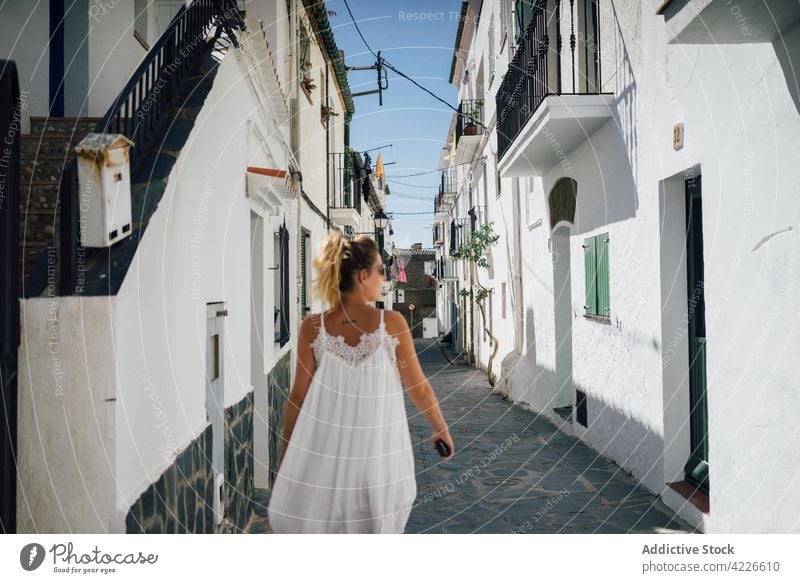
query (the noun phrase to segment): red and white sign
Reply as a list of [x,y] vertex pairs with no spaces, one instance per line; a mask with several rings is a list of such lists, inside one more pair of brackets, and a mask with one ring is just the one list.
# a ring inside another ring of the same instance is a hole
[[409,304],[409,310],[412,311],[415,309],[415,305],[413,304]]

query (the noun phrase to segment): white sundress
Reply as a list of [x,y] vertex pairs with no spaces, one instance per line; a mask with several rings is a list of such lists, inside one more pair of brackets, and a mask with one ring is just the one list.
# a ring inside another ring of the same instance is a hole
[[332,336],[325,331],[324,316],[320,313],[320,331],[311,345],[316,359],[316,369],[296,422],[274,485],[268,508],[269,523],[274,533],[403,533],[417,493],[413,454],[401,381],[397,367],[395,349],[399,341],[386,331],[382,309],[379,329],[362,335],[357,346],[349,346],[342,335]]

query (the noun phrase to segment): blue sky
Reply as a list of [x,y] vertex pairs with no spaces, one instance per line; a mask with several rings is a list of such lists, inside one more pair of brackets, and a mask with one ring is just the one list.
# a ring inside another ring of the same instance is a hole
[[[389,71],[389,87],[383,96],[383,106],[378,106],[378,94],[353,98],[356,110],[351,126],[351,146],[361,151],[381,146],[393,145],[371,153],[373,161],[382,152],[384,163],[396,162],[385,167],[391,192],[387,204],[389,212],[429,212],[423,215],[395,215],[392,222],[396,247],[406,247],[415,242],[422,242],[424,247],[432,247],[433,200],[438,190],[439,174],[434,172],[414,177],[399,176],[435,169],[442,148],[445,144],[452,110],[394,72]],[[412,0],[396,2],[369,0],[347,0],[366,42],[395,67],[451,104],[456,106],[457,90],[448,81],[461,3],[456,0]],[[355,30],[343,0],[331,0],[325,5],[337,15],[329,17],[338,47],[345,51],[345,63],[349,66],[373,65],[376,59],[368,50]],[[376,89],[376,72],[370,71],[350,71],[348,77],[352,93]]]

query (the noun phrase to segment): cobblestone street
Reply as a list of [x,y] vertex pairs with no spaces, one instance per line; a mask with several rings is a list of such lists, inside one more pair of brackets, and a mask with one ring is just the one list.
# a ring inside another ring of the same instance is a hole
[[[419,360],[436,392],[456,446],[456,456],[443,464],[430,442],[431,429],[427,421],[407,399],[409,423],[416,460],[418,495],[406,529],[406,533],[691,533],[696,531],[675,515],[654,495],[641,487],[621,468],[576,439],[563,434],[549,421],[492,393],[485,372],[467,365],[446,347],[444,353],[433,340],[415,340]],[[267,491],[257,490],[253,517],[247,530],[252,533],[269,532],[266,516]]]

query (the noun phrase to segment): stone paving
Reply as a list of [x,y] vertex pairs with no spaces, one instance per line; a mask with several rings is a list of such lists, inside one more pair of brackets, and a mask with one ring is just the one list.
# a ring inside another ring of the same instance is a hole
[[[575,438],[563,434],[550,421],[491,392],[485,372],[467,365],[448,347],[442,347],[433,340],[414,340],[419,360],[438,397],[456,446],[456,453],[450,461],[442,463],[430,440],[431,427],[408,399],[409,424],[416,461],[418,494],[405,532],[412,533],[691,533],[697,532],[671,511],[653,494],[638,485],[634,479],[618,466]],[[247,531],[252,533],[269,532],[266,516],[267,491],[256,490],[253,515]]]

